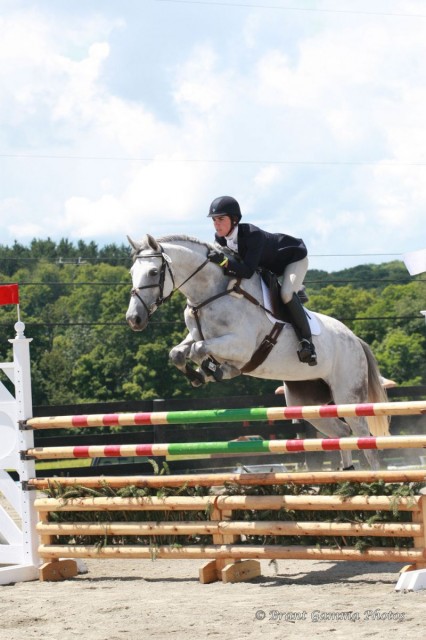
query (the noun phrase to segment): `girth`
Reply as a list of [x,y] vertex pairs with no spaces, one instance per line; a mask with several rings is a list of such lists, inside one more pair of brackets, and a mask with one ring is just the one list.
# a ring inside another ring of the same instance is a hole
[[254,352],[251,358],[241,369],[241,373],[248,373],[252,371],[262,364],[265,360],[275,345],[284,325],[282,322],[276,322],[271,330]]

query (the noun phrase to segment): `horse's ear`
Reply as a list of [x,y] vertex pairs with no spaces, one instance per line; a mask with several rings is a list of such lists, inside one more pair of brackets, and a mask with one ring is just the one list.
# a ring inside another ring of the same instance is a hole
[[147,234],[146,237],[147,242],[150,247],[155,251],[160,251],[160,247],[157,242],[151,235]]
[[127,238],[130,245],[134,250],[136,252],[138,252],[140,250],[141,244],[135,241],[127,235]]

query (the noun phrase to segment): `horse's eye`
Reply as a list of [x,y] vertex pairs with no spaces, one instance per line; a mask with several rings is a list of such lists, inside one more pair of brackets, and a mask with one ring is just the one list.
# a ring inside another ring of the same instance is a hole
[[158,274],[158,270],[157,268],[153,268],[151,269],[150,269],[148,273],[150,277],[151,276],[157,276]]

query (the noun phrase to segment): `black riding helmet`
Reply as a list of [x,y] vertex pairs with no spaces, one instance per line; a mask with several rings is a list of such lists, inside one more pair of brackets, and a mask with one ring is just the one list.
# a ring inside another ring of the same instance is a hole
[[236,224],[240,221],[242,216],[239,204],[233,197],[227,196],[222,196],[217,198],[211,203],[208,216],[213,218],[220,215],[228,215]]

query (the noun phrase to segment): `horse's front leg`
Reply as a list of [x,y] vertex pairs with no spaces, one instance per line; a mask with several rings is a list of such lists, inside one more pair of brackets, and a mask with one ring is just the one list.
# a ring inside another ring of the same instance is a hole
[[[208,377],[218,381],[226,379],[230,379],[240,375],[240,368],[228,361],[240,362],[241,358],[241,350],[235,351],[235,336],[228,335],[217,338],[200,341],[195,341],[190,350],[190,359],[200,365],[201,369]],[[241,366],[245,363],[243,360]]]
[[191,384],[195,387],[201,386],[206,382],[206,378],[203,372],[199,370],[195,370],[188,362],[190,350],[194,342],[190,332],[181,343],[172,349],[169,353],[169,358],[172,364],[181,371],[187,377]]
[[169,358],[172,364],[180,370],[185,371],[186,362],[189,357],[189,354],[194,341],[190,333],[184,338],[184,340],[180,343],[171,349],[169,353]]

